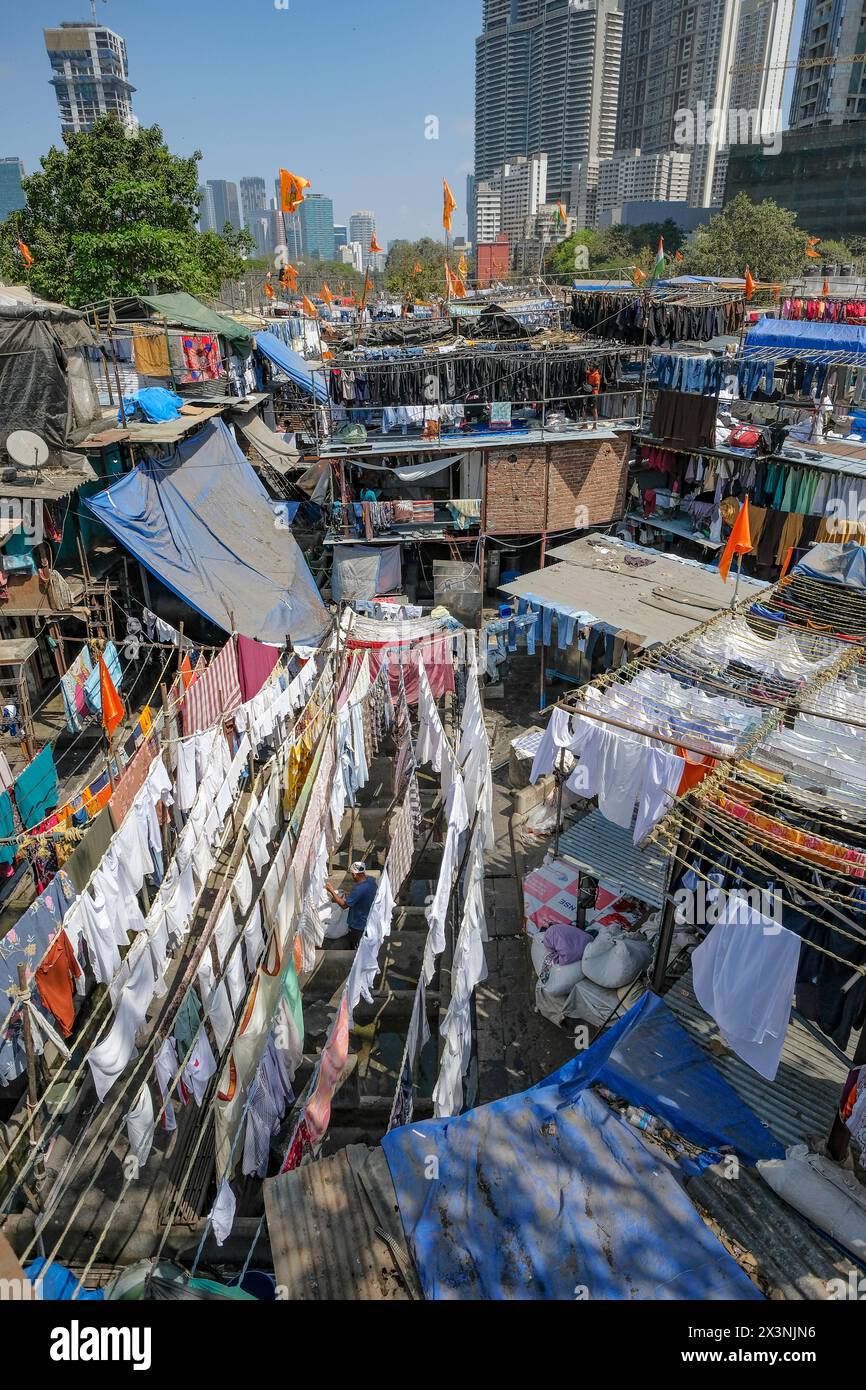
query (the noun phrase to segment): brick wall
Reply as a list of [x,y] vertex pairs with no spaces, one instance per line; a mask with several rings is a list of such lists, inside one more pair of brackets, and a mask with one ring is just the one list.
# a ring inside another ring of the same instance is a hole
[[[570,441],[523,448],[487,451],[487,498],[486,531],[491,535],[535,534],[610,523],[623,517],[625,507],[629,439],[626,435],[612,439]],[[544,509],[546,459],[550,459],[546,528]],[[586,509],[578,517],[577,508]]]

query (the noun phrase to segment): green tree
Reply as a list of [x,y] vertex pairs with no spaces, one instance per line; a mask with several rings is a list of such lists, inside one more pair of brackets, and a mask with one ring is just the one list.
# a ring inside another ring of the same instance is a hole
[[23,180],[26,205],[0,225],[0,276],[17,281],[25,276],[17,241],[24,241],[33,256],[33,265],[26,273],[27,284],[41,297],[74,305],[110,297],[182,290],[198,295],[216,296],[222,282],[242,274],[245,256],[255,245],[247,232],[226,228],[221,235],[197,231],[198,152],[188,159],[171,154],[158,127],[142,128],[130,137],[115,115],[107,115],[88,132],[64,136],[65,151],[54,147],[41,160],[41,171]]
[[[425,237],[416,242],[398,241],[393,245],[388,255],[384,275],[385,288],[391,294],[405,298],[425,300],[444,296],[446,292],[444,268],[446,259],[446,247],[444,243]],[[456,273],[461,253],[452,251],[448,258],[452,270]],[[420,272],[416,273],[416,266],[421,266]]]
[[805,256],[807,233],[797,225],[796,214],[769,199],[755,203],[744,193],[740,193],[705,225],[697,230],[691,243],[684,252],[683,270],[687,273],[703,275],[741,275],[747,264],[755,279],[774,281],[788,279],[816,265]]

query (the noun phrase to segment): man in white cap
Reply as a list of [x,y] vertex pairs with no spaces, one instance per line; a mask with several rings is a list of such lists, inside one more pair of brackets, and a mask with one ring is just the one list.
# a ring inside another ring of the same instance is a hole
[[355,887],[345,896],[335,890],[328,881],[324,887],[334,902],[347,911],[347,923],[350,935],[355,946],[359,943],[364,933],[371,908],[376,895],[376,882],[367,876],[365,862],[357,861],[350,865],[350,871]]

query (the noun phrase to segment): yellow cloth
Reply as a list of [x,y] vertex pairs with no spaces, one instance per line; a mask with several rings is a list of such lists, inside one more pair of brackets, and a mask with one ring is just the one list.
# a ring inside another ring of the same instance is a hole
[[132,340],[133,356],[136,370],[140,375],[158,377],[169,377],[171,373],[167,339],[164,333],[149,333],[134,332]]

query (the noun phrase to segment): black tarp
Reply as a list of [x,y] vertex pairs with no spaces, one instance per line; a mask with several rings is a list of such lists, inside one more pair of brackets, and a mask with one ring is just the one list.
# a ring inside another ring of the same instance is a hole
[[18,429],[30,430],[41,436],[53,451],[73,442],[73,414],[66,365],[66,352],[77,348],[95,345],[96,340],[83,315],[63,306],[22,304],[0,304],[0,449],[9,434]]

